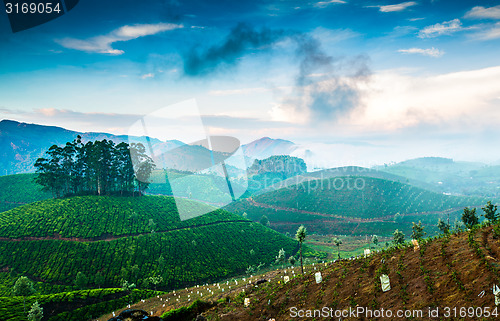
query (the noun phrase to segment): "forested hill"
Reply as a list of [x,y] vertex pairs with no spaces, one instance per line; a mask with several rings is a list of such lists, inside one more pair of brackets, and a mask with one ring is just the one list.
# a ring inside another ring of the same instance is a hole
[[148,186],[151,173],[155,166],[154,162],[146,153],[145,147],[141,143],[135,144],[120,143],[116,146],[113,141],[106,140],[83,143],[80,135],[72,142],[68,142],[62,147],[54,145],[49,148],[43,157],[37,159],[34,165],[38,174],[35,181],[43,186],[45,190],[51,191],[55,197],[84,194],[90,194],[107,195],[117,193],[121,195],[134,194],[136,190],[140,195]]

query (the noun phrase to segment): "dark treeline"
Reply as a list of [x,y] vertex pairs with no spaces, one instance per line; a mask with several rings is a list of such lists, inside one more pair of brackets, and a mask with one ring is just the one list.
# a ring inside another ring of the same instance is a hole
[[88,194],[107,195],[111,194],[132,195],[137,191],[139,196],[148,186],[149,176],[154,168],[154,164],[151,158],[145,153],[145,147],[141,144],[134,144],[120,143],[116,145],[110,140],[82,143],[80,135],[72,142],[68,142],[63,148],[53,144],[46,152],[46,156],[38,159],[34,165],[38,174],[36,181],[49,191],[53,193],[54,197]]

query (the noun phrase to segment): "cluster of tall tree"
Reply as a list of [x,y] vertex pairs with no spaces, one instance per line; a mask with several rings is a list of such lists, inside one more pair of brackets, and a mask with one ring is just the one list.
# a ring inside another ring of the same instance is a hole
[[148,186],[149,177],[155,166],[151,158],[146,154],[145,147],[141,144],[128,144],[123,142],[116,145],[110,140],[106,140],[83,143],[79,135],[73,142],[68,142],[62,147],[54,145],[47,150],[44,157],[37,159],[34,165],[38,174],[36,181],[47,190],[52,192],[55,197],[70,195],[93,194],[102,195],[117,194],[134,195],[136,191],[140,195]]

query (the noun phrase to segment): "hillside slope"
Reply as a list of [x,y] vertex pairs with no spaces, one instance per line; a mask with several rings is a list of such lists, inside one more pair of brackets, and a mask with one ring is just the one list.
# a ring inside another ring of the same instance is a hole
[[426,183],[420,180],[412,178],[411,179],[403,176],[393,174],[375,169],[356,166],[345,166],[343,167],[339,167],[306,173],[289,178],[273,185],[260,191],[259,194],[271,191],[289,187],[300,184],[308,184],[307,182],[320,179],[321,180],[346,176],[358,176],[384,179],[411,185],[433,191],[440,191],[434,185]]
[[23,206],[4,212],[0,217],[0,238],[52,237],[98,239],[102,237],[136,235],[141,233],[160,232],[217,222],[228,221],[242,221],[243,219],[228,212],[219,210],[215,212],[213,207],[200,203],[188,200],[177,200],[194,209],[202,208],[206,210],[207,214],[191,220],[181,221],[177,212],[176,203],[172,197],[160,196],[126,197],[100,196],[79,196],[61,199],[50,199]]
[[244,155],[250,158],[255,159],[264,159],[274,155],[290,155],[297,147],[293,142],[281,139],[273,139],[268,137],[264,137],[249,143],[242,146],[243,147]]
[[[234,321],[274,320],[278,321],[299,320],[499,320],[500,312],[495,303],[492,287],[500,282],[500,226],[478,227],[469,232],[460,231],[450,235],[421,240],[418,250],[408,243],[397,247],[391,247],[367,257],[360,257],[304,266],[305,274],[301,274],[300,267],[289,267],[225,283],[195,287],[137,303],[134,307],[151,311],[156,316],[163,316],[165,321],[190,321],[200,314],[209,320]],[[391,288],[387,291],[383,291],[380,277],[384,274],[388,276]],[[315,276],[319,271],[322,280],[318,283]],[[109,320],[108,315],[99,317],[99,321]],[[204,304],[195,304],[191,303],[196,300],[202,300]],[[397,318],[398,312],[403,314],[404,318]],[[367,310],[373,311],[371,316]]]
[[[96,316],[126,305],[130,302],[134,302],[142,299],[164,294],[164,292],[149,290],[141,290],[135,289],[131,291],[126,291],[119,288],[82,290],[54,294],[42,295],[34,295],[26,298],[26,306],[30,307],[33,303],[38,302],[43,308],[44,317],[42,321],[72,321],[93,320]],[[0,297],[0,313],[2,320],[17,321],[25,321],[27,319],[23,311],[23,297]]]
[[[272,227],[282,232],[293,233],[299,224],[304,224],[310,231],[325,234],[369,234],[388,235],[401,225],[405,225],[406,234],[410,225],[405,223],[421,220],[431,228],[435,228],[438,218],[446,218],[449,213],[453,222],[459,212],[466,206],[478,206],[486,203],[486,199],[478,198],[451,196],[433,192],[398,182],[378,178],[359,176],[341,176],[322,180],[312,180],[246,199],[228,205],[226,209],[234,213],[242,214],[247,212],[248,218],[257,221],[265,214],[268,218]],[[401,222],[395,222],[395,213],[401,213]]]
[[[498,320],[500,313],[496,307],[492,287],[500,282],[500,270],[497,262],[500,258],[500,247],[499,234],[489,227],[422,242],[419,250],[415,251],[412,246],[386,250],[370,257],[353,260],[345,260],[312,269],[304,276],[298,275],[292,278],[290,282],[283,284],[281,277],[286,274],[282,272],[270,282],[258,287],[245,287],[245,292],[233,297],[230,303],[221,304],[204,314],[210,318],[221,320],[268,320],[273,317],[278,321],[291,319],[293,311],[306,310],[314,311],[326,308],[327,315],[316,315],[316,320],[331,320],[337,311],[361,308],[386,312],[385,317],[370,317],[366,314],[348,315],[341,320],[402,320],[406,318],[394,318],[400,310],[414,316],[406,319],[427,320]],[[382,292],[380,277],[383,273],[389,276],[391,290]],[[323,281],[317,285],[314,274],[321,271]],[[438,308],[439,317],[435,316],[429,317],[429,308],[435,312]],[[244,307],[243,298],[250,298],[250,307]],[[490,311],[490,316],[484,319],[486,310]],[[389,310],[393,313],[393,317],[388,317]],[[296,318],[302,321],[309,318]],[[331,319],[330,308],[334,314]]]
[[[175,288],[219,279],[244,272],[249,265],[273,262],[280,248],[286,249],[287,253],[296,253],[297,242],[261,225],[222,210],[218,210],[190,220],[180,221],[172,198],[151,196],[138,198],[116,197],[94,197],[89,196],[55,200],[47,200],[24,206],[0,214],[0,295],[9,293],[14,280],[12,276],[25,275],[39,282],[38,287],[41,293],[49,293],[72,289],[78,271],[88,276],[90,286],[120,286],[123,280],[135,283],[142,287],[148,287],[144,280],[154,276],[161,276],[164,280],[158,285],[159,289]],[[193,206],[207,206],[191,201],[184,201]]]

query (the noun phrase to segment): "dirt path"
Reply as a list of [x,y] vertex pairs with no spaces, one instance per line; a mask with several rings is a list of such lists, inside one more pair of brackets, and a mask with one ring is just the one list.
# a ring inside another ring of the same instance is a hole
[[[55,232],[52,236],[38,237],[30,237],[14,238],[0,237],[0,241],[19,242],[24,241],[53,240],[57,240],[77,242],[90,242],[107,241],[111,241],[116,240],[122,238],[135,236],[153,234],[150,232],[145,233],[138,233],[122,235],[115,236],[111,235],[106,235],[98,237],[90,238],[83,238],[73,237],[69,238],[63,237],[59,234]],[[203,224],[201,224],[194,226],[188,226],[170,229],[166,231],[160,231],[154,233],[166,233],[179,230],[189,229],[195,227],[201,227],[221,224],[223,223],[250,222],[246,220],[230,220],[228,221],[220,221]]]
[[29,203],[21,202],[12,202],[3,200],[2,202],[1,200],[2,203],[7,204],[14,204],[25,205]]
[[[381,217],[365,219],[360,218],[346,217],[331,214],[327,214],[319,212],[301,210],[294,208],[282,207],[261,203],[257,202],[251,197],[247,199],[252,205],[263,208],[267,208],[284,211],[293,212],[318,216],[330,218],[330,219],[334,218],[339,220],[362,223],[360,222],[380,222],[393,221],[394,215],[390,215]],[[418,216],[423,215],[442,214],[446,214],[463,209],[463,207],[455,207],[457,208],[452,208],[441,211],[437,211],[419,212],[412,213],[402,214],[402,216]],[[479,207],[483,205],[481,205],[471,206],[474,207]]]
[[384,217],[380,218],[365,219],[357,218],[344,217],[342,216],[311,211],[301,210],[294,208],[281,207],[262,203],[257,202],[251,197],[247,199],[247,200],[254,205],[258,207],[267,208],[284,211],[294,212],[319,216],[326,217],[331,219],[332,218],[354,222],[382,222],[384,219]]

